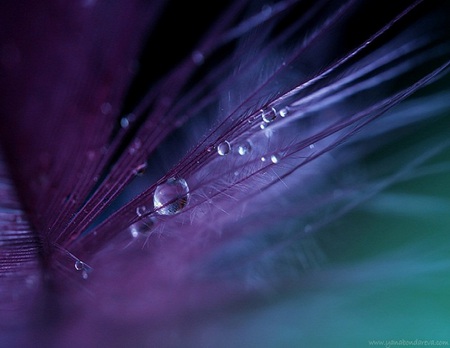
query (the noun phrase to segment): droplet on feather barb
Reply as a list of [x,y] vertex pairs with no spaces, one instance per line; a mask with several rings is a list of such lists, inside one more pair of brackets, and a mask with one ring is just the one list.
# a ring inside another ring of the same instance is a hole
[[227,141],[225,141],[221,143],[217,146],[217,152],[220,156],[224,156],[230,153],[231,149],[231,146],[229,142]]
[[270,108],[266,108],[261,110],[261,117],[264,123],[270,123],[274,121],[276,119],[277,115],[275,108],[271,107]]
[[238,146],[238,154],[242,156],[243,156],[251,152],[251,146],[249,142],[247,141],[244,142]]
[[164,184],[158,185],[155,191],[153,198],[154,208],[157,213],[161,215],[173,215],[177,214],[183,210],[187,205],[189,201],[189,188],[187,182],[182,178],[169,178]]
[[140,217],[140,216],[144,215],[144,214],[146,211],[147,210],[145,206],[140,206],[136,208],[136,215]]
[[129,227],[129,231],[132,237],[135,238],[139,237],[141,235],[146,235],[150,233],[153,229],[155,224],[156,224],[156,221],[154,217],[147,217],[133,224]]

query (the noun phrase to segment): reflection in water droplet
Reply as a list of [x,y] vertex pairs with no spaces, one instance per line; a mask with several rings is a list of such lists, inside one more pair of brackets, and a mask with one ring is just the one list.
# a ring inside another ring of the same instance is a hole
[[231,146],[229,142],[227,141],[225,141],[221,143],[217,146],[217,151],[220,156],[224,156],[228,154],[231,150]]
[[155,191],[153,199],[154,203],[154,207],[157,213],[163,215],[174,215],[178,213],[186,207],[188,203],[189,199],[189,188],[187,183],[184,179],[180,178],[170,178],[164,183],[158,186]]

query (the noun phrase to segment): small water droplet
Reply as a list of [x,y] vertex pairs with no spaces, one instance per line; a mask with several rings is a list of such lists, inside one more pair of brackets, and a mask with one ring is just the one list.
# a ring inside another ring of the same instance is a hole
[[78,271],[80,271],[84,269],[85,268],[85,264],[80,260],[76,260],[74,264],[75,269]]
[[126,128],[129,126],[129,122],[130,123],[128,118],[126,117],[122,117],[120,121],[120,125],[122,128]]
[[102,104],[100,108],[101,108],[101,112],[105,115],[109,114],[112,110],[112,105],[110,103],[106,102]]
[[193,52],[191,56],[192,59],[195,64],[199,65],[203,64],[204,60],[204,56],[202,52],[196,50],[196,51]]
[[170,178],[164,184],[158,185],[155,191],[154,196],[154,207],[158,214],[165,215],[174,215],[178,213],[186,207],[188,203],[189,199],[189,188],[187,183],[184,179],[180,178]]
[[266,157],[262,156],[264,157],[261,157],[261,161],[264,162],[266,161]]
[[217,152],[220,156],[224,156],[228,154],[231,150],[231,146],[229,142],[227,141],[225,141],[221,143],[217,146]]
[[147,217],[131,225],[129,228],[130,233],[133,238],[137,238],[141,235],[145,235],[152,231],[154,226],[156,223],[156,219],[153,217]]
[[96,156],[96,152],[94,150],[91,150],[87,151],[87,156],[88,160],[92,161],[93,160],[94,160]]
[[262,109],[261,111],[261,115],[263,122],[268,123],[269,123],[273,122],[276,118],[276,112],[275,108],[271,107],[271,108]]
[[239,155],[243,156],[251,152],[251,146],[249,142],[247,141],[238,146],[238,151]]
[[136,213],[138,217],[139,215],[139,217],[143,215],[146,211],[147,210],[146,206],[141,206],[136,208]]
[[206,150],[206,151],[210,153],[214,151],[215,147],[214,145],[209,145]]
[[136,138],[131,145],[129,149],[129,153],[132,154],[134,154],[140,147],[141,149],[142,144],[141,140],[138,138]]
[[283,108],[279,111],[279,115],[284,118],[285,117],[288,115],[288,110],[287,108]]
[[274,154],[275,155],[271,155],[271,161],[273,164],[277,164],[279,162],[279,158],[278,156]]
[[309,147],[310,149],[314,149],[315,147],[315,145],[314,144],[310,144]]
[[134,174],[138,176],[142,176],[144,174],[147,167],[147,162],[144,162],[136,167],[133,171]]
[[263,130],[266,128],[266,124],[262,123],[261,125],[260,123],[260,129]]

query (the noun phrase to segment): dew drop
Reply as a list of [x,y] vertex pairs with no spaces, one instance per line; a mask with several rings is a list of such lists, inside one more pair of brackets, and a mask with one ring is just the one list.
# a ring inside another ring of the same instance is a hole
[[156,222],[155,218],[153,217],[147,217],[131,225],[129,228],[130,233],[133,238],[137,238],[141,235],[145,235],[152,231]]
[[261,157],[261,161],[264,162],[266,161],[266,157],[262,156],[264,157]]
[[206,151],[210,153],[214,151],[215,148],[214,145],[209,145],[206,150]]
[[202,52],[196,50],[192,53],[191,57],[193,61],[196,65],[200,65],[203,64],[204,60],[204,56]]
[[101,108],[101,112],[105,115],[109,114],[112,110],[112,105],[110,103],[106,102],[102,104],[100,108]]
[[143,215],[145,214],[143,213],[145,213],[147,209],[146,206],[141,206],[136,208],[136,213],[138,217],[139,215],[139,217]]
[[285,117],[288,115],[288,109],[286,108],[284,108],[279,111],[279,115],[284,118]]
[[81,271],[85,268],[85,264],[80,260],[76,260],[74,266],[77,271]]
[[78,259],[77,259],[74,264],[75,269],[80,272],[81,271],[82,273],[82,277],[83,279],[87,279],[89,274],[92,270],[92,268],[82,261]]
[[273,164],[277,164],[279,161],[279,157],[276,155],[271,155],[271,161]]
[[239,155],[243,156],[251,152],[251,146],[249,142],[247,141],[238,146],[238,151]]
[[276,118],[276,112],[275,108],[271,107],[272,108],[262,109],[261,111],[261,115],[263,122],[268,123],[269,123],[273,122]]
[[126,128],[129,126],[129,122],[130,123],[128,118],[126,117],[122,117],[124,118],[121,118],[120,122],[120,126],[125,129]]
[[128,151],[130,154],[134,154],[137,150],[141,148],[142,144],[141,140],[138,138],[136,138],[131,145],[128,150]]
[[224,156],[228,154],[231,150],[231,146],[229,142],[227,141],[225,141],[221,143],[217,146],[217,152],[220,156]]
[[315,145],[314,144],[310,144],[309,147],[310,149],[314,149],[315,147]]
[[96,152],[94,150],[91,150],[87,151],[87,156],[88,160],[92,161],[93,160],[94,160],[96,156]]
[[169,178],[164,184],[158,185],[155,191],[153,199],[154,203],[154,207],[158,214],[163,215],[174,215],[178,213],[186,207],[188,203],[189,199],[189,188],[187,183],[184,179],[180,178]]
[[144,174],[147,167],[147,162],[144,162],[139,165],[133,170],[133,173],[138,176],[142,176]]

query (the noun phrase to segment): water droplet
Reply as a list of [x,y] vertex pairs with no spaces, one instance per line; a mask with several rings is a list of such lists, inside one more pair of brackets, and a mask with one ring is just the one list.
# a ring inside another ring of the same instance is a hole
[[286,108],[284,108],[279,111],[279,115],[284,118],[285,117],[288,115],[288,109]]
[[314,144],[310,144],[309,147],[310,149],[314,149],[315,147],[315,145]]
[[128,151],[129,151],[130,154],[134,154],[140,147],[141,149],[142,144],[141,140],[138,138],[136,138],[131,145]]
[[275,108],[271,107],[272,108],[262,109],[261,111],[261,115],[262,119],[265,123],[269,123],[273,122],[276,118],[276,112]]
[[231,146],[229,142],[227,141],[225,141],[221,143],[217,146],[217,152],[220,156],[224,156],[228,154],[231,150]]
[[260,123],[260,129],[263,130],[267,127],[266,126],[263,122],[261,125]]
[[146,206],[141,206],[136,208],[136,213],[138,217],[139,215],[139,217],[143,215],[146,211],[147,210]]
[[87,152],[87,156],[88,160],[92,161],[93,160],[94,160],[96,156],[96,152],[93,150],[88,150]]
[[153,217],[147,217],[131,225],[129,228],[130,233],[133,238],[137,238],[141,235],[149,234],[147,233],[151,232],[157,220]]
[[264,162],[266,161],[266,157],[262,156],[264,157],[261,157],[261,161]]
[[123,128],[127,128],[129,125],[129,119],[126,117],[122,117],[124,118],[121,118],[120,122],[120,126]]
[[105,115],[109,114],[112,110],[112,105],[110,103],[106,102],[102,104],[100,108],[101,108],[101,112]]
[[77,271],[81,271],[82,270],[85,268],[85,264],[80,260],[76,260],[74,266]]
[[214,145],[209,145],[206,150],[206,151],[210,153],[214,151],[215,148]]
[[154,196],[154,207],[158,214],[165,215],[174,215],[178,213],[186,207],[188,203],[189,199],[189,188],[187,183],[184,179],[180,178],[170,178],[164,183],[158,186],[155,191]]
[[202,52],[196,50],[196,51],[193,52],[191,57],[194,63],[198,65],[199,65],[203,64],[204,60],[204,56]]
[[274,154],[275,155],[271,155],[271,161],[273,164],[277,164],[279,162],[279,158],[278,156]]
[[138,176],[142,176],[144,174],[147,167],[147,162],[144,162],[136,167],[133,171],[134,174]]
[[251,146],[249,142],[247,141],[238,146],[238,151],[239,155],[243,156],[251,152]]
[[87,279],[88,278],[88,274],[92,271],[92,268],[82,261],[78,259],[77,259],[74,264],[75,269],[82,272],[82,277],[83,279]]

